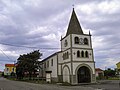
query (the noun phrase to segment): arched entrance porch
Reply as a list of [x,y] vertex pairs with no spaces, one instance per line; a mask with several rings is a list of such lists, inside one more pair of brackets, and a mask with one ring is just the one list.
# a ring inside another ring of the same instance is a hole
[[91,73],[89,68],[85,66],[83,66],[79,68],[77,72],[77,77],[78,83],[90,83],[91,81]]

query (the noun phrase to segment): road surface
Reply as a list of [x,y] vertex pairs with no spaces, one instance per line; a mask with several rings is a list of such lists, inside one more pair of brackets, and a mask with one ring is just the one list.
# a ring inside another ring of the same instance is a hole
[[54,84],[37,84],[29,83],[25,82],[15,81],[8,80],[4,78],[0,78],[0,90],[120,90],[119,81],[117,80],[111,80],[107,81],[109,80],[105,81],[107,80],[101,80],[99,84],[84,85],[74,86],[62,86]]
[[[100,83],[94,85],[90,84],[92,85],[89,85],[89,87],[98,88],[100,89],[101,88],[104,90],[120,90],[120,80],[101,80],[99,81]],[[88,85],[87,84],[87,86],[88,86]]]
[[78,86],[62,86],[54,84],[36,84],[24,82],[14,81],[8,80],[4,78],[0,78],[0,90],[96,90],[90,87]]

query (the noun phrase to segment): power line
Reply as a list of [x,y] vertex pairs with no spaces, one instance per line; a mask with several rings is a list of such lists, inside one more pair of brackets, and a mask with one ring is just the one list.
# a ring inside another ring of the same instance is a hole
[[[11,61],[12,62],[14,62],[14,60],[12,60],[9,56],[8,57],[6,53],[5,55],[5,53],[1,48],[0,50],[3,54],[3,55],[7,57],[7,59]],[[3,60],[6,61],[8,60]],[[1,59],[0,61],[2,61]]]
[[0,44],[10,46],[19,47],[32,48],[38,48],[36,47],[32,47],[20,45],[17,45],[5,43],[0,43]]
[[25,46],[21,45],[17,45],[5,43],[0,43],[1,45],[5,45],[10,46],[19,47],[30,48],[43,49],[62,49],[60,48],[45,48],[35,47]]
[[10,60],[11,60],[4,52],[2,49],[0,49],[3,54]]

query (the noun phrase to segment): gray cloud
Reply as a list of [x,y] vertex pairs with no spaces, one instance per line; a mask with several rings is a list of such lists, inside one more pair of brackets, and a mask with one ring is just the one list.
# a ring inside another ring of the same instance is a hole
[[[72,5],[75,4],[75,10],[78,17],[83,28],[88,30],[90,29],[92,33],[93,37],[93,44],[95,56],[96,66],[103,68],[109,61],[109,67],[113,67],[114,66],[110,64],[110,62],[115,64],[118,60],[120,52],[119,51],[120,45],[119,43],[120,39],[120,35],[119,31],[120,27],[120,16],[119,18],[120,12],[119,14],[120,7],[116,5],[114,7],[114,4],[119,4],[120,2],[117,0],[112,1],[106,0],[71,0],[67,1],[61,0],[55,1],[57,0],[22,0],[1,0],[0,3],[0,43],[3,43],[10,44],[18,46],[20,45],[30,47],[35,47],[37,48],[32,48],[18,47],[3,45],[0,44],[0,48],[10,57],[15,60],[17,59],[20,54],[28,53],[36,49],[40,49],[44,56],[42,57],[44,58],[49,55],[61,49],[52,49],[54,50],[42,49],[43,48],[60,48],[60,41],[61,35],[64,36],[67,29],[70,17],[72,10]],[[0,58],[0,60],[4,60],[8,60],[5,55],[4,56],[1,51]],[[7,62],[2,62],[0,61],[0,63],[4,64]],[[3,70],[3,67],[0,67],[0,70]]]

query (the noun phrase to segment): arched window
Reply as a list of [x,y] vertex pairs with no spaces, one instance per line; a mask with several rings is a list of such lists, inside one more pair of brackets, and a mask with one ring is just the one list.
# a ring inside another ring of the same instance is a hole
[[67,60],[69,57],[69,53],[67,51]]
[[76,37],[73,39],[75,40],[75,44],[79,44],[79,39],[80,38]]
[[44,62],[44,68],[46,68],[46,62]]
[[51,66],[53,66],[53,59],[51,59]]
[[65,58],[65,54],[63,52],[63,61]]
[[87,45],[88,45],[88,39],[86,38],[84,38],[84,44]]
[[88,51],[85,52],[85,57],[88,57]]
[[65,60],[67,57],[67,53],[65,53]]
[[80,51],[77,51],[77,57],[80,57]]
[[84,51],[81,52],[81,57],[84,57]]

